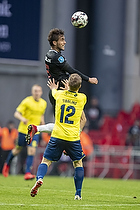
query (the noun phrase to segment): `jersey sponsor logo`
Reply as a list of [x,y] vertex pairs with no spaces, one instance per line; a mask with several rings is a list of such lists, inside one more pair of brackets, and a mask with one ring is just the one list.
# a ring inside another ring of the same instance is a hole
[[45,60],[46,61],[48,62],[51,63],[51,59],[49,59],[46,55]]
[[59,62],[62,63],[64,62],[64,59],[61,55],[58,59]]

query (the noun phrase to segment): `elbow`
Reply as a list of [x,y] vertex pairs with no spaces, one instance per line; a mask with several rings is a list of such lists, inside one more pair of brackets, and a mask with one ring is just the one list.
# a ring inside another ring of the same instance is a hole
[[14,116],[16,119],[16,112],[14,112]]
[[16,119],[18,117],[18,113],[19,112],[15,111],[14,116]]

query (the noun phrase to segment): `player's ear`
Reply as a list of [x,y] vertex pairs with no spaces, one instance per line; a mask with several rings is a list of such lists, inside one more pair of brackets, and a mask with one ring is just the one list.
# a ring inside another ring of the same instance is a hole
[[53,41],[53,46],[56,46],[57,42],[55,41]]
[[81,83],[80,85],[78,91],[81,87]]

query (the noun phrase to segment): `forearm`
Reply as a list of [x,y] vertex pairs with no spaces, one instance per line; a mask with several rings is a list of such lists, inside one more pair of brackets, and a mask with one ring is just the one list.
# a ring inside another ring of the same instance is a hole
[[43,116],[42,114],[41,119],[40,125],[44,125],[45,124],[44,115]]
[[85,125],[87,120],[85,114],[83,110],[80,121],[80,130],[82,131]]
[[24,122],[25,120],[25,119],[20,112],[16,111],[14,114],[14,117],[19,120]]
[[77,70],[73,68],[66,62],[63,67],[62,70],[64,69],[64,71],[68,72],[70,74],[76,73],[80,75],[82,79],[92,84],[98,84],[98,79],[95,77],[89,77]]
[[76,69],[73,68],[66,62],[63,68],[64,70],[70,74],[76,73],[80,75],[82,79],[88,82],[89,81],[89,77],[85,75]]

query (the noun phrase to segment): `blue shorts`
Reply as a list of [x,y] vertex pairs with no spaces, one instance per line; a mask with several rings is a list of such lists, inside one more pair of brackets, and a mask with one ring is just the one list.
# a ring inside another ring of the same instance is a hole
[[[16,146],[19,147],[23,147],[27,146],[27,144],[25,137],[27,135],[19,132],[18,135],[18,140]],[[39,140],[39,134],[38,134],[34,135],[34,136],[30,145],[28,145],[28,146],[37,147]]]
[[49,142],[47,146],[43,156],[47,159],[51,161],[57,161],[59,160],[61,156],[63,151],[65,150],[73,162],[74,161],[79,160],[85,157],[85,154],[83,153],[81,145],[80,140],[76,141],[68,141],[52,137],[51,137]]

